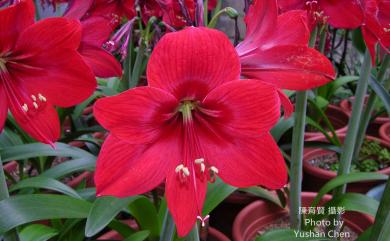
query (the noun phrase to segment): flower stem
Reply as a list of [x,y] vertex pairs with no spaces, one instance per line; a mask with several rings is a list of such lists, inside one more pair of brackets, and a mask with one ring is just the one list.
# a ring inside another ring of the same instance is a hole
[[[366,132],[375,106],[375,102],[377,101],[377,96],[375,92],[373,90],[369,96],[366,107],[363,113],[360,124],[358,130],[358,134],[356,140],[356,146],[354,151],[353,160],[357,160],[359,156],[360,150],[363,143]],[[384,59],[380,68],[377,74],[377,81],[381,83],[384,81],[385,76],[388,66],[389,68],[390,62],[390,55],[388,54],[387,54]],[[383,84],[388,85],[390,84],[390,78]]]
[[200,240],[199,237],[198,225],[196,224],[195,224],[193,229],[191,231],[187,236],[185,240],[188,241],[198,241]]
[[159,241],[169,241],[173,238],[175,230],[175,225],[172,217],[169,212],[168,208],[167,207],[165,214],[163,222],[162,229]]
[[[339,165],[338,176],[348,174],[350,170],[352,159],[355,147],[356,139],[358,134],[359,124],[361,119],[363,107],[364,100],[368,85],[368,81],[371,70],[371,60],[369,52],[366,49],[363,62],[360,73],[360,77],[358,81],[357,88],[353,105],[351,118],[349,120],[348,126],[348,130],[345,138],[343,147],[343,151],[340,158]],[[344,185],[335,190],[334,197],[336,198],[345,193],[346,189],[346,185]]]
[[[291,228],[299,230],[301,227],[301,216],[299,213],[299,209],[301,205],[302,173],[302,160],[304,144],[304,138],[305,126],[307,103],[307,99],[308,95],[306,91],[298,91],[296,94],[296,103],[295,108],[293,133],[292,142],[292,148],[290,168],[290,195],[289,200],[290,204],[290,222]],[[310,47],[314,46],[318,31],[318,28],[316,28],[312,33],[310,41]]]
[[[8,189],[4,172],[3,164],[0,155],[0,201],[5,199],[9,198],[9,196]],[[3,240],[6,241],[18,241],[19,239],[16,230],[11,230],[3,235]]]

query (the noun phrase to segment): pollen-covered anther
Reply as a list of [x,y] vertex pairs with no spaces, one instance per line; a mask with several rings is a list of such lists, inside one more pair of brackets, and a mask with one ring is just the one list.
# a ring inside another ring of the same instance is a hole
[[215,174],[218,174],[219,172],[219,171],[215,166],[211,166],[210,169],[211,172]]
[[46,97],[39,93],[38,96],[39,100],[42,102],[46,102],[47,101]]
[[35,95],[31,95],[31,97],[33,100],[34,101],[38,100],[37,99]]
[[197,164],[205,163],[204,162],[204,158],[198,158],[200,159],[196,159],[195,162]]
[[25,111],[23,112],[28,112],[29,109],[27,104],[24,104],[22,107],[22,109]]
[[190,176],[190,172],[189,169],[182,164],[178,165],[175,169],[175,171],[177,174],[182,173],[183,177],[187,177]]
[[35,109],[38,109],[39,106],[38,105],[36,102],[33,102],[33,105]]
[[200,166],[200,170],[203,174],[206,168],[205,164],[203,163],[201,163]]

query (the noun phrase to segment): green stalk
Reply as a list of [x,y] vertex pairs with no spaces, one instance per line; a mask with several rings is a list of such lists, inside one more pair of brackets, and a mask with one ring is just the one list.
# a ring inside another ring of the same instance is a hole
[[193,229],[191,231],[187,236],[185,240],[188,241],[198,241],[200,240],[199,237],[198,225],[196,224],[195,224]]
[[208,0],[205,0],[204,3],[204,14],[203,12],[204,16],[203,16],[204,18],[204,26],[207,26],[208,22]]
[[[348,124],[348,130],[345,138],[343,147],[343,151],[340,158],[339,165],[338,176],[348,174],[350,170],[352,159],[355,147],[356,139],[358,134],[359,124],[361,119],[365,95],[367,90],[368,84],[368,80],[370,75],[371,69],[371,58],[369,52],[366,50],[363,63],[361,69],[356,92],[352,110],[352,114]],[[334,199],[345,193],[346,189],[346,185],[345,184],[335,190]]]
[[[358,134],[356,140],[356,145],[353,157],[353,161],[358,159],[361,147],[364,141],[365,135],[372,115],[377,98],[375,91],[372,91],[369,96],[367,104],[362,116],[360,124],[358,130]],[[389,68],[390,62],[390,55],[388,54],[387,54],[384,59],[382,64],[377,74],[377,81],[381,83],[383,83],[388,66]],[[390,84],[390,78],[383,84],[388,85]]]
[[[9,198],[8,188],[7,185],[3,167],[3,164],[0,155],[0,201],[5,199]],[[6,241],[18,241],[19,239],[16,230],[11,230],[3,235],[3,240]]]
[[376,214],[374,226],[373,224],[369,240],[372,241],[388,241],[390,236],[390,231],[388,227],[389,227],[390,223],[390,179],[388,179],[379,207]]
[[166,208],[165,214],[163,222],[162,229],[159,241],[171,241],[173,238],[175,230],[175,224],[172,217],[169,212],[168,208]]
[[[299,208],[301,204],[302,162],[304,143],[305,122],[306,118],[307,100],[308,93],[305,91],[298,91],[296,94],[296,99],[295,112],[294,116],[295,118],[293,130],[291,159],[290,168],[290,222],[291,228],[298,230],[301,229],[301,216],[299,213]],[[318,31],[316,27],[312,34],[310,41],[310,47],[314,47]]]

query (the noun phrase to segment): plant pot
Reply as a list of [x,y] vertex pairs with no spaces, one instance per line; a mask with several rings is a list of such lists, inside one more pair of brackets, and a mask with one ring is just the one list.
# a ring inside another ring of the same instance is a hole
[[379,134],[380,138],[388,142],[390,142],[390,122],[388,122],[386,123],[381,126],[379,130]]
[[[259,230],[275,221],[288,215],[288,210],[280,207],[270,202],[262,201],[259,200],[252,203],[243,209],[236,218],[233,225],[233,241],[253,241],[255,238]],[[367,215],[355,212],[348,212],[343,216],[346,225],[355,232],[359,234],[361,233],[374,223],[374,219]],[[311,203],[317,194],[318,193],[303,192],[301,197],[302,203],[302,207],[308,207]],[[325,195],[320,204],[322,204],[331,199],[331,195]]]
[[[350,115],[346,112],[341,109],[340,107],[332,105],[329,105],[325,113],[333,126],[337,135],[343,134],[346,133],[348,127],[348,123]],[[323,136],[324,135],[320,132],[314,132],[306,131],[304,135],[305,140],[319,136]],[[332,136],[332,132],[328,132],[329,135]]]
[[[323,156],[323,155],[333,153],[332,151],[316,148],[317,149],[309,148],[304,148],[303,164],[304,176],[303,180],[304,190],[317,191],[326,183],[337,176],[336,172],[331,171],[327,170],[311,165],[309,161],[316,157]],[[382,183],[378,181],[365,181],[361,182],[348,184],[347,189],[350,192],[354,192],[365,193],[369,190],[374,186]],[[390,149],[390,143],[380,139],[366,135],[366,139],[375,141],[379,141],[381,145]],[[381,173],[386,175],[390,175],[390,167],[377,171],[377,173]],[[325,137],[318,137],[310,139],[312,141],[326,141]],[[345,134],[338,136],[343,143],[345,136]]]
[[[207,241],[230,241],[230,239],[224,235],[224,234],[217,230],[211,227],[209,227],[208,232],[208,236]],[[105,234],[99,237],[97,240],[123,240],[123,237],[120,235],[115,231],[110,231]]]

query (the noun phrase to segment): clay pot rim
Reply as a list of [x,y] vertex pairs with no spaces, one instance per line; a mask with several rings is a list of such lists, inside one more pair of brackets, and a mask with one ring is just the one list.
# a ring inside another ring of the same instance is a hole
[[[331,108],[335,110],[339,111],[345,115],[349,121],[350,115],[351,117],[350,113],[349,113],[342,108],[338,106],[329,104],[331,105],[328,105],[328,108]],[[305,134],[307,138],[313,138],[317,136],[323,136],[322,132],[316,131],[315,132],[305,131]],[[335,133],[340,134],[346,133],[346,132],[348,128],[348,123],[347,121],[346,125],[341,128],[335,130]],[[331,136],[331,132],[327,132],[330,134]]]
[[[310,164],[308,159],[317,153],[322,152],[333,152],[328,150],[318,148],[314,149],[310,148],[307,149],[305,148],[303,159],[303,169],[307,172],[312,173],[313,175],[327,179],[331,179],[337,176],[337,172],[330,171],[317,167],[314,166]],[[390,143],[385,140],[381,139],[371,136],[366,136],[367,139],[380,142],[380,144],[386,147],[390,150]],[[386,174],[386,175],[390,175],[390,166],[388,167],[375,172],[377,173]],[[327,138],[323,137],[318,136],[320,137],[316,137],[308,139],[308,141],[314,141],[327,140],[325,139]],[[341,134],[343,135],[339,135],[339,137],[345,138],[346,134]]]
[[[352,97],[354,100],[354,96],[352,96],[342,100],[339,103],[340,108],[347,114],[351,115],[352,110],[350,107],[351,102],[349,101]],[[382,116],[377,116],[373,122],[374,123],[379,124],[383,124],[390,121],[390,116],[386,117]],[[367,98],[368,100],[368,95],[365,96],[365,102]]]
[[379,131],[379,135],[381,138],[382,139],[386,141],[390,142],[390,135],[389,137],[386,133],[388,132],[385,130],[390,130],[390,122],[388,122],[384,123],[380,128]]
[[[257,200],[248,205],[243,209],[240,212],[235,219],[233,225],[232,233],[234,241],[246,241],[242,235],[241,230],[248,229],[248,226],[243,227],[243,220],[246,220],[248,216],[255,210],[261,208],[265,205],[273,205],[269,201]],[[357,232],[363,232],[364,230],[352,221],[346,218],[345,221],[351,229]],[[302,192],[301,199],[314,199],[318,193],[314,192]],[[288,214],[288,209],[280,208],[280,212],[274,212],[262,217],[270,217],[279,215]],[[358,213],[362,218],[366,218],[369,223],[374,224],[374,218],[368,215],[362,213]],[[327,194],[322,197],[320,204],[329,201],[332,197],[331,195]],[[354,211],[350,213],[355,213]]]

